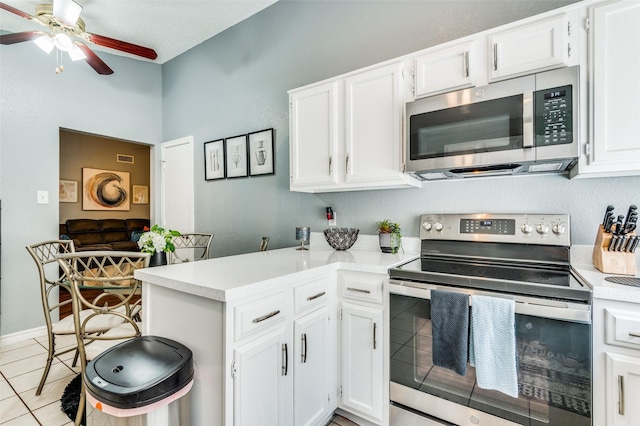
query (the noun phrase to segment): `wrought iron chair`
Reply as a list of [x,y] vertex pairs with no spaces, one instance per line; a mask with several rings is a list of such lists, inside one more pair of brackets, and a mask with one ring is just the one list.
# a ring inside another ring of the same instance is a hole
[[[133,319],[132,301],[140,286],[139,281],[134,278],[134,271],[140,268],[148,267],[150,254],[146,253],[115,251],[106,251],[92,252],[83,252],[63,254],[56,256],[59,264],[69,279],[72,297],[73,320],[83,376],[88,362],[103,351],[121,342],[141,335],[140,326]],[[82,389],[75,424],[79,425],[82,419],[86,400],[84,382],[82,382]],[[93,333],[93,325],[106,320],[117,324],[104,333]],[[87,299],[80,290],[88,287],[104,290],[92,300]],[[85,310],[89,311],[89,315],[80,315]],[[122,291],[112,292],[108,291],[114,289]]]
[[[61,307],[72,304],[69,285],[65,280],[64,274],[60,274],[56,258],[58,254],[74,253],[76,249],[72,240],[48,240],[25,247],[34,260],[38,269],[40,284],[40,290],[48,338],[48,354],[44,371],[40,382],[36,391],[36,395],[40,395],[51,367],[54,357],[64,354],[77,349],[75,345],[60,351],[56,352],[56,336],[73,335],[74,331],[73,317],[70,315],[58,321]],[[60,298],[56,292],[69,292],[69,298],[62,302],[54,302],[54,298]],[[75,366],[78,356],[77,350],[72,364]]]
[[174,237],[172,241],[176,250],[172,253],[169,253],[168,260],[168,264],[175,264],[190,261],[204,260],[209,258],[209,251],[211,242],[215,234],[205,233],[187,233]]

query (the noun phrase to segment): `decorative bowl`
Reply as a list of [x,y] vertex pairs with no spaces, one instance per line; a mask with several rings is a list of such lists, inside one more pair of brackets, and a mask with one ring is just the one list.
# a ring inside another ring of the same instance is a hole
[[356,241],[359,233],[359,229],[353,228],[329,228],[324,230],[324,234],[327,241],[330,246],[336,250],[349,250]]

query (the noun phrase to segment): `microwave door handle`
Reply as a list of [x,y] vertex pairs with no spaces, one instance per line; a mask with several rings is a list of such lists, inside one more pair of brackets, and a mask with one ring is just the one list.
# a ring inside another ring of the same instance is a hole
[[534,108],[533,104],[534,102],[533,95],[533,91],[528,91],[523,93],[523,148],[534,148]]

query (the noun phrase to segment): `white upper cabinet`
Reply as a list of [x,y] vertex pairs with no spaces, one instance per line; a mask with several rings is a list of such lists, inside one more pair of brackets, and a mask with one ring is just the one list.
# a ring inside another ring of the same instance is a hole
[[475,76],[476,72],[475,65],[475,47],[476,43],[473,39],[459,44],[440,49],[435,49],[426,54],[417,57],[414,62],[415,81],[414,86],[414,97],[418,98],[475,86]]
[[304,90],[295,92],[290,95],[290,160],[291,188],[310,188],[337,184],[338,180],[335,163],[337,154],[338,132],[338,114],[342,112],[338,104],[338,82],[334,81]]
[[640,175],[640,122],[639,118],[640,106],[640,57],[638,50],[640,43],[640,1],[620,1],[601,4],[590,9],[589,41],[590,101],[589,116],[590,126],[588,143],[579,165],[581,175],[607,176]]
[[290,91],[290,190],[305,192],[322,192],[421,186],[418,181],[404,173],[403,140],[405,94],[409,91],[410,79],[405,70],[405,62],[396,62],[358,72],[324,83]]
[[569,65],[572,47],[569,41],[571,26],[567,18],[563,15],[516,27],[491,34],[487,37],[490,62],[489,80],[491,82]]

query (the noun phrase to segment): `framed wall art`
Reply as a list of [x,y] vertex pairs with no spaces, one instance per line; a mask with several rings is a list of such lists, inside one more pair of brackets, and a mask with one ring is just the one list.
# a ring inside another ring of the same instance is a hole
[[225,162],[224,139],[220,139],[204,143],[205,167],[205,180],[207,181],[221,179],[225,178]]
[[265,175],[274,174],[274,129],[268,129],[251,133],[248,135],[249,157],[250,161],[249,164],[250,176]]
[[144,185],[132,185],[132,204],[149,204],[149,187]]
[[247,135],[241,135],[225,139],[226,169],[226,174],[227,178],[242,177],[248,176],[247,147]]
[[78,201],[78,181],[60,180],[59,183],[59,202],[68,203],[74,203]]
[[130,172],[112,171],[88,168],[83,168],[83,210],[105,210],[126,211],[130,210],[130,196],[129,192],[130,184]]

